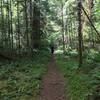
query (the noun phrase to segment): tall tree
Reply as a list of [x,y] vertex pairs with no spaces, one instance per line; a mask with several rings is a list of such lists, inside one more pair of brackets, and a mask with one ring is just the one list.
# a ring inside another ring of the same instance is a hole
[[18,50],[20,55],[20,48],[21,50],[20,45],[20,41],[21,43],[20,38],[21,33],[20,30],[20,16],[19,11],[20,13],[19,5],[19,1],[17,0],[17,28],[18,40]]
[[82,42],[83,38],[82,37],[82,21],[81,17],[82,11],[82,5],[81,0],[79,0],[78,3],[78,24],[79,24],[78,28],[78,32],[79,44],[79,67],[81,67],[83,62],[82,55],[83,48],[82,45],[83,47]]

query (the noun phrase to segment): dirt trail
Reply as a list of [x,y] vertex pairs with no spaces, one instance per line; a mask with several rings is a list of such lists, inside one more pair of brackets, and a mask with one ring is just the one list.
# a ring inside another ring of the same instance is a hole
[[57,67],[54,56],[52,56],[51,60],[48,66],[48,72],[43,78],[43,88],[41,92],[40,100],[65,100],[65,96],[64,93],[65,95],[64,88],[64,84],[63,77],[60,75],[58,69],[57,71]]

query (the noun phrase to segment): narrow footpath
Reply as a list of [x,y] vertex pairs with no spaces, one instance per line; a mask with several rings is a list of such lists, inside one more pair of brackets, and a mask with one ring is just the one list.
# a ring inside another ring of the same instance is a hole
[[41,92],[40,100],[65,100],[65,94],[64,96],[65,92],[64,87],[64,82],[63,77],[62,77],[57,69],[56,61],[55,60],[54,56],[52,56],[50,62],[48,66],[48,70],[47,74],[43,77],[43,88]]

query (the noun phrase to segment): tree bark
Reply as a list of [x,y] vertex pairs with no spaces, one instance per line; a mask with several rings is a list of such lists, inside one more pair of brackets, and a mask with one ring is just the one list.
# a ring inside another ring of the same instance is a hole
[[63,45],[63,55],[65,52],[65,39],[64,26],[64,13],[63,9],[64,5],[62,1],[62,9],[61,7],[62,11],[62,33]]
[[19,13],[19,1],[17,0],[17,22],[18,26],[17,27],[18,39],[18,50],[20,55],[20,33],[21,35],[20,30],[20,21],[19,16],[20,18]]
[[81,17],[82,11],[82,7],[81,0],[78,2],[78,24],[79,24],[78,28],[78,32],[79,44],[79,67],[81,67],[83,62],[82,55],[83,48],[82,41],[83,40],[82,33],[82,21]]

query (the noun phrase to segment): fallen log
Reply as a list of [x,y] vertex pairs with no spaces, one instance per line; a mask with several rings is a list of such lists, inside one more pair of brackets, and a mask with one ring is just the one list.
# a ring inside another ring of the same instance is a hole
[[6,60],[10,61],[14,59],[3,54],[0,54],[0,60]]

